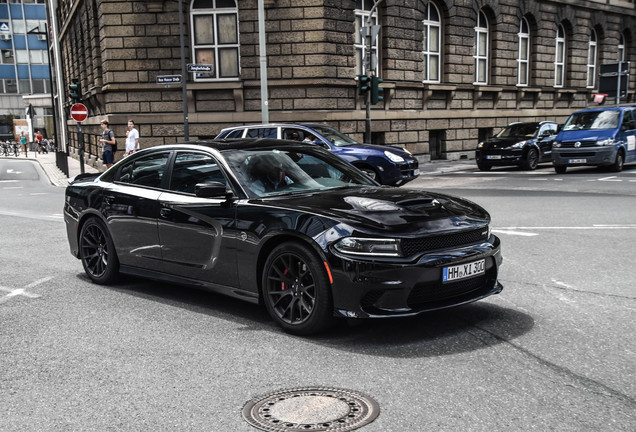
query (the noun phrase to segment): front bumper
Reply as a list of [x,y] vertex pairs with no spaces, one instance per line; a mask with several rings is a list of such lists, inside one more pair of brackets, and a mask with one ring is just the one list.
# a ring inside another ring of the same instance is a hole
[[[424,255],[413,263],[396,263],[333,258],[330,264],[334,279],[332,289],[335,316],[351,318],[372,318],[406,316],[416,315],[424,312],[456,306],[476,301],[501,291],[503,287],[497,280],[499,267],[502,261],[499,239],[492,234],[488,242],[450,250],[434,252]],[[485,258],[485,272],[477,276],[446,283],[442,282],[443,267],[474,262]]]
[[387,166],[383,167],[378,164],[378,168],[383,172],[380,172],[380,183],[390,185],[401,186],[415,179],[419,176],[419,162],[415,159],[408,159],[404,161],[406,162],[398,163],[392,166]]
[[614,163],[617,155],[617,146],[596,146],[594,147],[572,148],[553,148],[552,153],[552,161],[554,165],[569,166],[582,166],[586,165],[597,166],[610,165]]
[[476,162],[486,164],[497,166],[519,165],[522,163],[523,155],[523,149],[517,150],[477,150],[475,154]]

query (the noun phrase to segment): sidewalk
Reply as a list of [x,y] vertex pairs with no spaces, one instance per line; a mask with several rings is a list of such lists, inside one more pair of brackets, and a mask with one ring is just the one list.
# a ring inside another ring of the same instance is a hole
[[[46,174],[53,185],[60,187],[66,187],[68,184],[68,179],[77,176],[81,173],[80,161],[71,157],[67,157],[68,162],[69,174],[68,178],[66,176],[56,165],[56,156],[55,152],[44,153],[40,153],[29,151],[27,157],[22,153],[15,159],[23,159],[34,160],[38,162]],[[84,163],[84,173],[95,173],[99,172],[97,169]]]

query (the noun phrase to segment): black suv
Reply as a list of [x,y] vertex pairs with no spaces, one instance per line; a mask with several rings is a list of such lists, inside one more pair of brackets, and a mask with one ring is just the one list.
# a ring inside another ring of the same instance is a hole
[[512,123],[503,129],[493,137],[485,141],[479,143],[476,152],[476,160],[478,168],[483,171],[489,170],[494,166],[508,166],[517,165],[528,170],[535,170],[539,163],[551,161],[552,144],[559,129],[558,123],[548,121],[541,122],[520,122]]

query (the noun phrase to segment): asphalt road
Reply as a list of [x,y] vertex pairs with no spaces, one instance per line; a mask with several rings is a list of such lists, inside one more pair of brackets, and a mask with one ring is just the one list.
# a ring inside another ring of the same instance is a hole
[[279,330],[260,307],[197,290],[130,278],[112,287],[95,286],[85,277],[80,262],[69,254],[62,217],[63,189],[51,186],[35,162],[0,160],[0,431],[122,430],[255,431],[241,418],[242,407],[252,398],[281,389],[311,386],[342,387],[366,393],[378,401],[382,413],[363,431],[636,431],[636,274],[634,267],[636,236],[636,166],[617,174],[584,167],[558,176],[547,166],[531,173],[505,168],[482,174],[471,163],[431,165],[420,178],[407,186],[459,194],[485,206],[493,216],[493,228],[503,243],[502,294],[471,305],[409,319],[349,322],[320,337],[305,338],[290,336]]

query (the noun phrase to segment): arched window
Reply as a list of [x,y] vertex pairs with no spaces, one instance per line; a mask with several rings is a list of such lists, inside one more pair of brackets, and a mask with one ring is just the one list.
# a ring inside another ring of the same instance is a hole
[[518,76],[517,85],[522,86],[527,86],[529,83],[530,57],[530,29],[526,19],[522,18],[520,21],[520,29],[518,35],[518,57],[517,61],[518,71]]
[[623,34],[619,34],[618,54],[618,61],[625,61],[625,38]]
[[588,45],[587,73],[587,88],[594,88],[595,84],[596,67],[597,53],[597,38],[596,31],[592,28],[590,35]]
[[[355,27],[354,44],[356,56],[356,70],[357,74],[367,74],[365,60],[367,53],[367,39],[361,36],[360,29],[367,26],[367,21],[370,15],[371,17],[370,25],[378,25],[378,18],[377,7],[371,16],[371,10],[374,4],[373,0],[356,0],[355,19]],[[379,36],[371,48],[370,56],[374,57],[376,66],[375,68],[379,73],[378,51],[379,53]],[[373,69],[374,60],[371,60],[371,68]]]
[[483,11],[480,11],[478,17],[477,24],[475,28],[475,48],[474,53],[475,75],[475,80],[474,84],[488,84],[488,59],[489,49],[488,45],[489,35],[488,24],[487,19]]
[[556,48],[554,65],[555,69],[554,87],[563,87],[565,79],[565,59],[566,45],[565,30],[563,25],[559,25],[557,29],[556,40]]
[[424,21],[423,48],[423,82],[439,83],[441,75],[441,20],[439,11],[433,2],[428,3]]
[[239,55],[238,10],[236,0],[193,0],[191,4],[192,56],[194,63],[212,65],[213,69],[211,73],[194,72],[194,79],[198,81],[207,80],[235,80],[240,76]]

